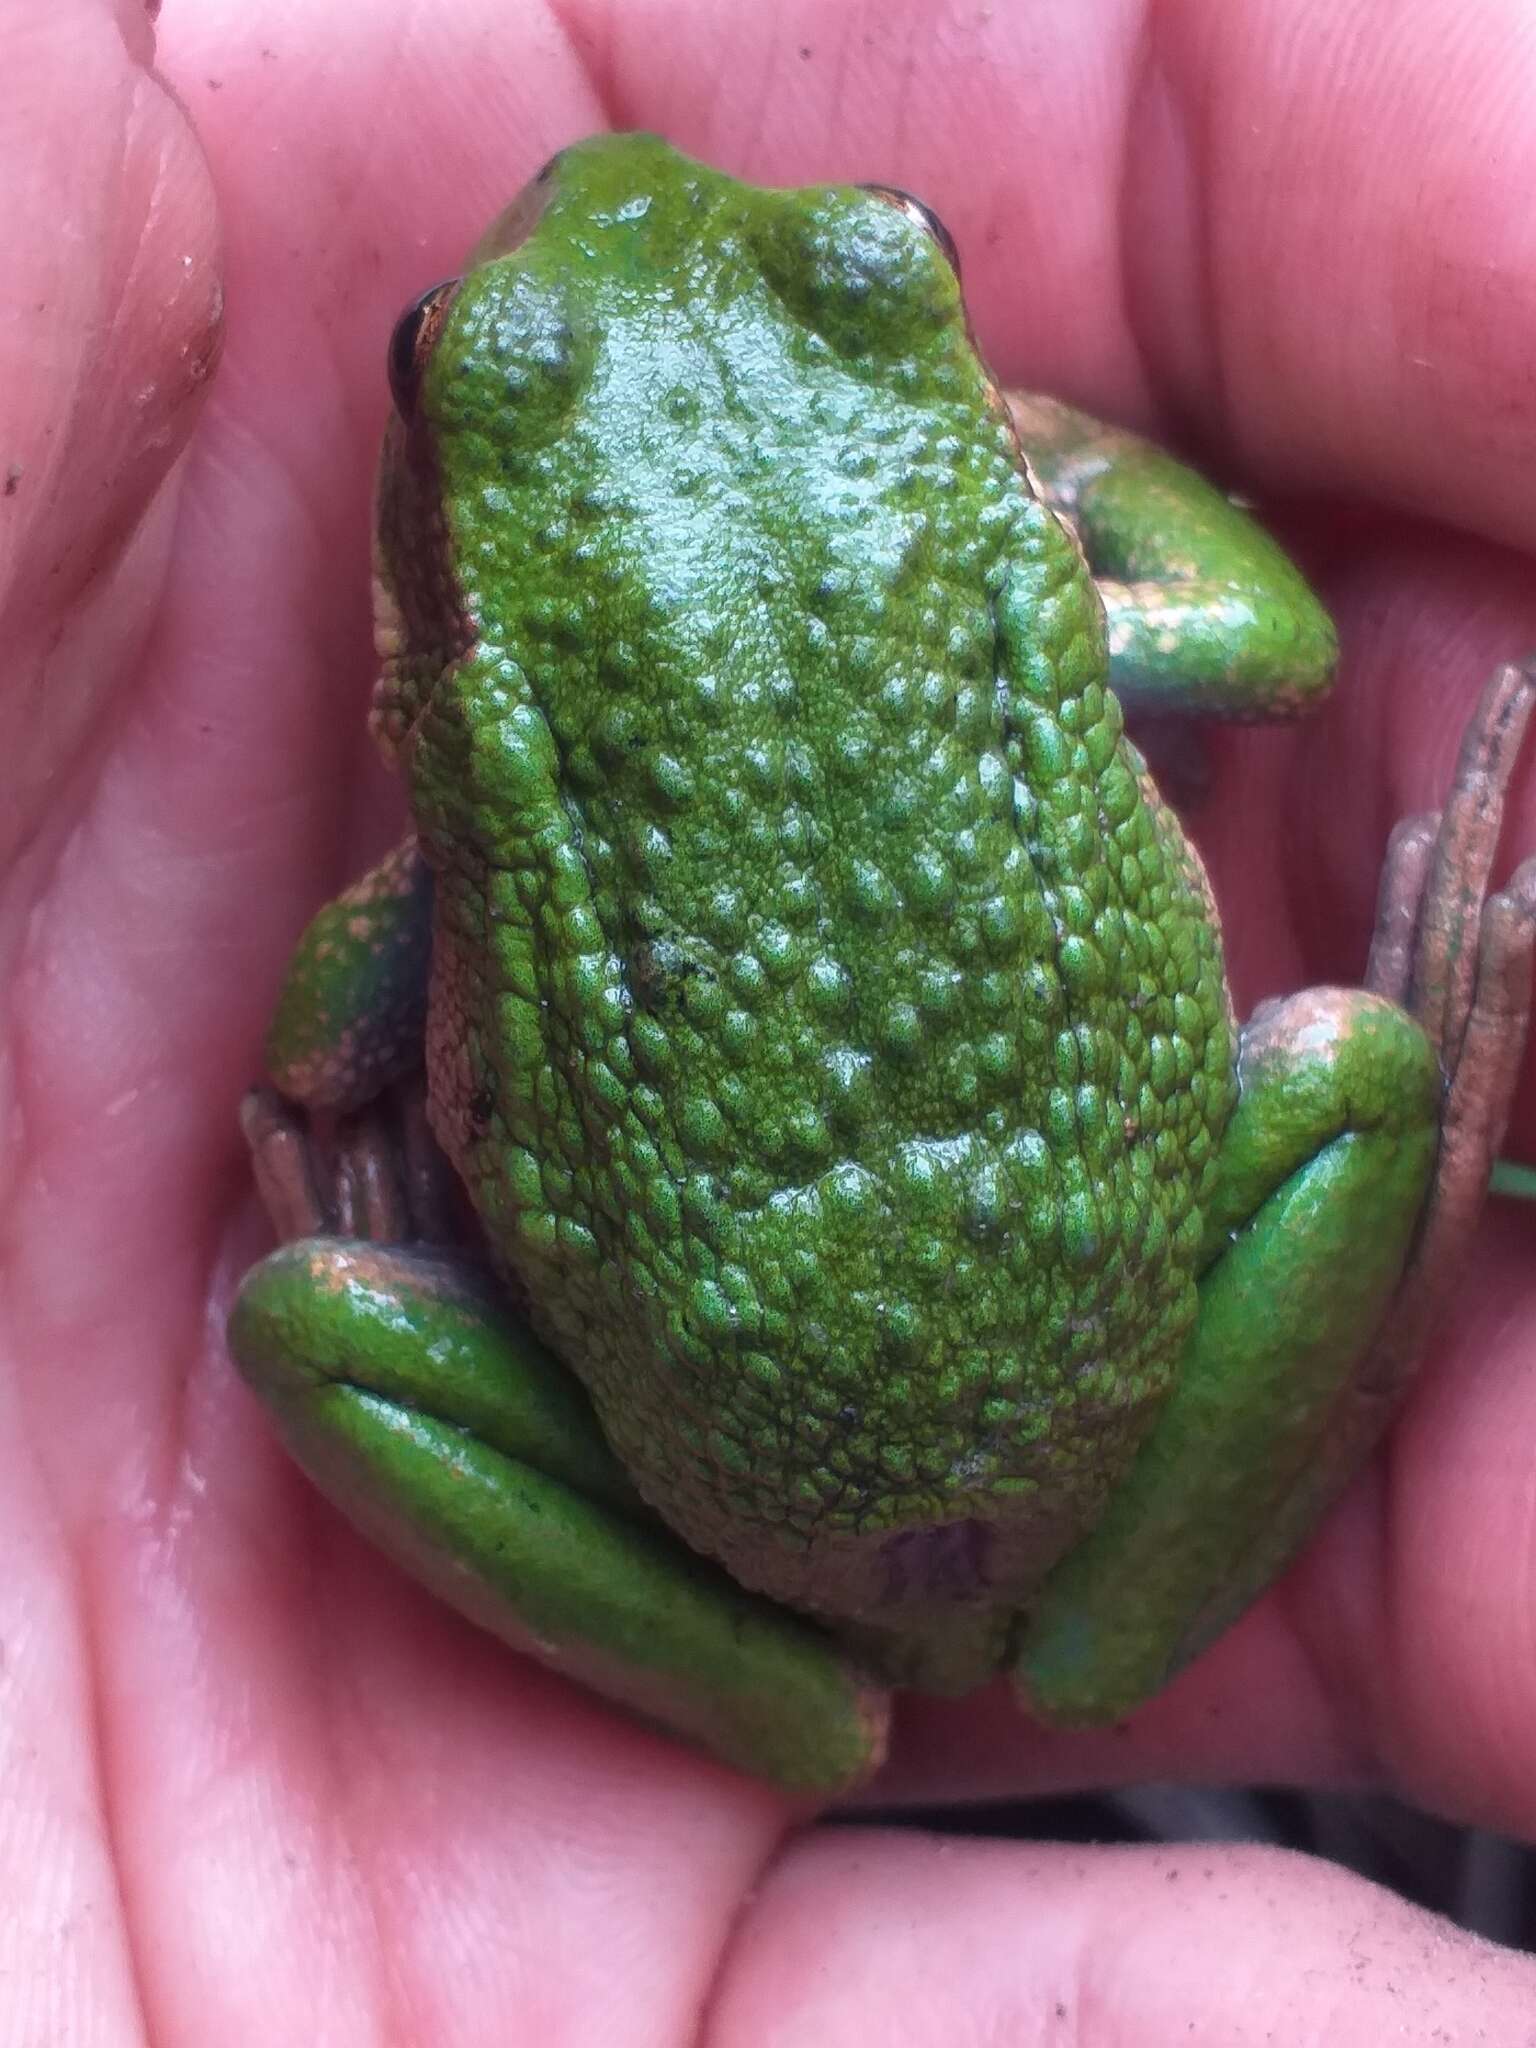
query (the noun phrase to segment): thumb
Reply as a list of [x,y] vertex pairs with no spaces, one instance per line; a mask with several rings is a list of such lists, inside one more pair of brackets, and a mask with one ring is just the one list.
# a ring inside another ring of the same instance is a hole
[[717,1984],[708,2048],[741,2048],[770,2039],[814,2041],[825,2048],[878,2040],[894,2044],[1072,2042],[1084,2048],[1281,2040],[1294,2044],[1381,2040],[1426,2044],[1473,2038],[1494,2048],[1526,2042],[1536,1993],[1536,1959],[1493,1946],[1327,1863],[1288,1851],[1197,1845],[1120,1849],[1011,1845],[852,1827],[803,1835],[762,1883]]

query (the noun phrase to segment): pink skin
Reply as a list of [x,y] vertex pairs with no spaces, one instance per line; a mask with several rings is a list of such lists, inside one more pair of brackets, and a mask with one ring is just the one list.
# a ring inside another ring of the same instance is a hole
[[[1481,1945],[1322,1865],[1250,1851],[1080,1852],[817,1830],[770,1793],[635,1728],[441,1614],[356,1541],[289,1466],[224,1358],[219,1329],[232,1278],[262,1243],[234,1118],[285,952],[308,910],[387,840],[398,802],[368,758],[367,501],[390,322],[556,145],[615,118],[764,179],[844,175],[901,182],[937,205],[960,240],[979,330],[1000,372],[1197,442],[1254,490],[1391,508],[1306,522],[1348,650],[1339,699],[1304,731],[1220,738],[1218,786],[1194,816],[1228,920],[1239,999],[1360,970],[1388,821],[1443,789],[1459,724],[1492,662],[1536,641],[1536,383],[1533,34],[1526,0],[1229,0],[958,9],[909,0],[530,6],[511,0],[211,0],[170,10],[158,54],[185,114],[150,73],[152,31],[133,0],[0,0],[0,166],[7,203],[0,360],[4,732],[0,836],[5,1181],[0,1215],[0,2035],[17,2041],[638,2044],[972,2040],[1527,2040],[1536,1963]],[[1164,1699],[1112,1734],[1050,1738],[1002,1696],[906,1713],[886,1798],[979,1794],[1157,1776],[1379,1784],[1514,1834],[1536,1834],[1536,1276],[1529,1211],[1491,1212],[1460,1299],[1395,1436],[1279,1591]],[[206,412],[189,403],[209,356],[217,216],[226,248],[228,348]],[[1516,788],[1511,843],[1536,848],[1536,773]],[[1530,1086],[1510,1149],[1536,1146]]]

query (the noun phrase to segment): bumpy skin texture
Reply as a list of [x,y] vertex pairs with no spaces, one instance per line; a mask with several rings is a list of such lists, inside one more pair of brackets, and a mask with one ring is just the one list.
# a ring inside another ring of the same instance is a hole
[[[1102,617],[1075,542],[1026,489],[1010,433],[969,345],[957,281],[939,246],[905,213],[872,194],[754,192],[697,166],[653,180],[633,140],[561,158],[533,236],[504,264],[474,272],[445,312],[412,419],[392,437],[381,486],[380,563],[410,656],[385,665],[377,724],[409,761],[413,806],[438,889],[428,1052],[435,1126],[546,1340],[586,1382],[613,1448],[657,1511],[746,1585],[843,1621],[893,1678],[964,1687],[1007,1659],[1012,1618],[1044,1572],[1094,1520],[1165,1396],[1195,1312],[1194,1267],[1235,1082],[1218,938],[1194,855],[1145,788],[1107,684]],[[422,511],[440,503],[454,524],[423,552]]]

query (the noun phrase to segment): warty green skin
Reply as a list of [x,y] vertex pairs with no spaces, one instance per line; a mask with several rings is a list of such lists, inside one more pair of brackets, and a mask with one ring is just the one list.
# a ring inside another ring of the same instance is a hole
[[[583,263],[593,223],[631,202],[636,166],[630,149],[573,164],[517,258],[459,294],[423,386],[473,646],[431,691],[410,758],[414,814],[439,887],[438,1000],[427,1038],[436,1125],[498,1253],[523,1280],[540,1334],[582,1374],[606,1436],[648,1500],[744,1583],[825,1615],[889,1629],[955,1685],[998,1668],[1021,1600],[1098,1510],[1166,1390],[1195,1311],[1193,1268],[1217,1145],[1235,1094],[1217,938],[1172,822],[1144,803],[1107,674],[1101,614],[1078,551],[1029,490],[968,338],[956,276],[937,244],[898,209],[862,193],[789,202],[700,169],[660,185],[599,265]],[[991,1625],[961,1669],[948,1669],[947,1637],[982,1611]]]
[[[971,346],[955,271],[907,210],[851,188],[759,192],[635,136],[571,149],[490,234],[433,330],[380,473],[380,737],[403,764],[435,899],[426,1058],[433,1128],[468,1190],[488,1247],[539,1336],[588,1391],[602,1438],[650,1510],[733,1581],[815,1618],[885,1681],[958,1691],[1011,1666],[1045,1709],[1092,1719],[1142,1696],[1252,1588],[1242,1560],[1300,1540],[1306,1464],[1397,1277],[1433,1162],[1438,1076],[1421,1031],[1394,1006],[1364,997],[1269,1035],[1234,1125],[1239,1059],[1204,875],[1121,730],[1101,606],[1076,538],[1029,486],[1011,425]],[[440,1417],[478,1457],[488,1431],[429,1374],[411,1397],[353,1313],[320,1340],[295,1300],[340,1297],[333,1240],[287,1247],[245,1284],[231,1342],[308,1468],[420,1574],[523,1645],[530,1594],[502,1572],[494,1484],[472,1541],[420,1417]],[[1123,645],[1167,652],[1156,563],[1248,611],[1228,665],[1268,709],[1324,686],[1332,632],[1283,556],[1209,487],[1138,444],[1056,411],[1039,447],[1072,492],[1152,467],[1113,519]],[[273,1075],[294,1100],[351,1108],[421,1047],[372,1022],[396,926],[385,890],[375,924],[352,902],[306,935],[273,1032]],[[674,1678],[582,1676],[755,1769],[823,1787],[853,1778],[879,1747],[869,1688],[826,1650],[839,1732],[765,1740],[666,1703]],[[597,1622],[577,1628],[603,1663],[643,1663],[643,1626],[618,1647]],[[694,1684],[737,1686],[719,1649],[695,1653]],[[1200,547],[1179,563],[1178,492]],[[433,1281],[399,1283],[413,1316]],[[1207,629],[1196,695],[1212,699]],[[542,1451],[495,1453],[547,1473]]]

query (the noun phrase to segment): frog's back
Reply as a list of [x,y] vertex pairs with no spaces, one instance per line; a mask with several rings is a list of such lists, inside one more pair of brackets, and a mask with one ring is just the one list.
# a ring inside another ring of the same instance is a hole
[[703,171],[667,220],[605,218],[611,249],[589,280],[573,274],[600,237],[531,250],[463,343],[527,390],[509,429],[477,416],[474,379],[452,386],[464,417],[445,439],[461,592],[480,637],[431,701],[415,761],[417,806],[440,877],[439,975],[432,1024],[434,1115],[500,1253],[524,1281],[552,1343],[589,1384],[615,1447],[667,1517],[751,1584],[830,1613],[907,1624],[937,1602],[1005,1606],[1085,1527],[1165,1391],[1191,1317],[1201,1212],[1233,1081],[1220,956],[1191,854],[1142,786],[1107,687],[1100,615],[1074,544],[1029,493],[969,345],[948,265],[902,213],[869,197],[754,194]]

